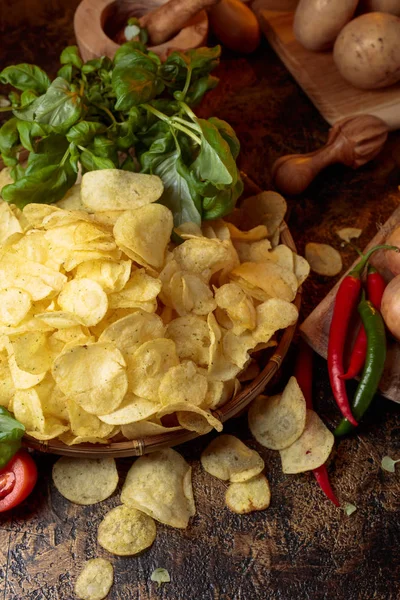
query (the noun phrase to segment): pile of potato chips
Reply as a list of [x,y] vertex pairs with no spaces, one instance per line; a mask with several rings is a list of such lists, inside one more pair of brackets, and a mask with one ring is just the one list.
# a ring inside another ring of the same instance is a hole
[[114,170],[88,172],[58,205],[28,204],[23,211],[0,200],[0,404],[10,409],[25,426],[27,434],[43,441],[57,438],[69,445],[84,442],[107,443],[112,439],[132,439],[168,431],[161,420],[168,415],[170,424],[200,433],[223,427],[212,411],[227,401],[241,386],[238,379],[246,368],[253,368],[251,353],[272,344],[275,332],[295,323],[299,314],[292,303],[299,287],[309,273],[308,263],[279,242],[280,227],[287,207],[281,195],[268,191],[247,199],[227,220],[204,222],[202,228],[187,222],[176,231],[184,243],[172,244],[173,223],[171,211],[157,202],[163,190],[159,177]]

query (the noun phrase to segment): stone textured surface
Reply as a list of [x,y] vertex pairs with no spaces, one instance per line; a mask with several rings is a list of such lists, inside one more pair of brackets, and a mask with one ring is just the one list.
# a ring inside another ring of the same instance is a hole
[[[261,448],[251,439],[244,416],[227,423],[226,431],[235,434],[262,454],[273,494],[269,510],[240,517],[224,507],[225,484],[202,471],[198,458],[213,434],[179,448],[192,466],[197,513],[187,531],[176,530],[160,525],[154,546],[140,556],[129,558],[111,558],[115,568],[115,582],[108,600],[372,600],[394,600],[400,597],[400,476],[380,470],[380,459],[386,454],[400,458],[400,426],[399,407],[378,398],[359,435],[340,442],[329,466],[332,483],[341,501],[353,503],[359,508],[350,518],[327,502],[310,474],[283,476],[278,454]],[[118,492],[102,504],[89,507],[76,506],[63,499],[51,483],[52,456],[36,456],[41,477],[29,501],[9,515],[0,516],[0,598],[6,600],[72,600],[74,581],[86,558],[109,555],[96,544],[96,529],[103,515],[120,501]],[[242,143],[241,167],[263,187],[270,187],[270,168],[277,157],[287,153],[311,151],[325,142],[328,127],[265,43],[255,55],[248,58],[226,55],[219,71],[221,83],[201,109],[203,114],[215,114],[232,122]],[[400,183],[400,136],[392,133],[385,151],[374,162],[355,172],[343,167],[333,167],[322,174],[302,197],[289,200],[289,224],[301,252],[307,240],[328,242],[341,249],[346,266],[354,259],[354,251],[342,249],[334,230],[344,226],[363,227],[362,247],[400,201],[396,186]],[[72,19],[76,0],[17,0],[9,7],[3,0],[0,12],[1,43],[0,68],[12,62],[36,62],[54,75],[60,50],[73,39]],[[331,427],[339,419],[330,394],[325,363],[318,358],[315,380],[316,409]],[[331,279],[314,276],[305,285],[303,314],[308,314],[335,282]],[[159,588],[149,578],[155,567],[167,567],[172,581]],[[293,358],[290,354],[281,375],[283,379],[291,371]],[[120,461],[121,483],[130,461]]]

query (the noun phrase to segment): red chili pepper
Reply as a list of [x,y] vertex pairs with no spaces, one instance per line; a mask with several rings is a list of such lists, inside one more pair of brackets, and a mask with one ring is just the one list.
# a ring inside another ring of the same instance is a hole
[[[307,409],[312,409],[313,405],[312,398],[312,383],[313,361],[313,350],[301,338],[295,366],[295,370],[294,374],[305,398]],[[327,469],[325,463],[319,467],[313,470],[315,478],[321,489],[325,494],[336,506],[340,506],[339,501],[332,490]]]
[[[346,380],[354,378],[359,374],[363,367],[365,362],[367,350],[367,336],[363,325],[361,325],[353,347],[349,367],[346,374],[342,375],[341,379]],[[386,282],[373,266],[368,266],[367,284],[368,298],[377,309],[380,309],[382,297],[386,286]]]
[[343,359],[344,351],[349,324],[354,310],[358,303],[361,289],[361,275],[372,253],[380,249],[393,249],[398,251],[398,248],[386,245],[381,245],[371,249],[363,256],[359,262],[342,281],[338,290],[335,301],[329,335],[328,350],[328,368],[331,386],[336,402],[342,414],[353,426],[359,425],[352,414],[347,394],[344,380],[340,377],[344,375]]

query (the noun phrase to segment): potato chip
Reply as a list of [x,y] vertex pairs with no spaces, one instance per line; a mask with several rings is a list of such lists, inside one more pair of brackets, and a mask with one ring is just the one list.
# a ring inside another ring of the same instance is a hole
[[233,224],[228,222],[226,224],[229,230],[231,239],[249,242],[259,241],[267,237],[268,231],[265,225],[258,225],[247,231],[242,231]]
[[233,247],[230,241],[221,241],[216,239],[194,238],[185,241],[184,243],[176,247],[173,251],[173,255],[176,262],[180,269],[199,275],[207,282],[208,282],[212,275],[225,267],[233,265],[232,252]]
[[268,251],[267,259],[272,261],[278,265],[292,272],[294,271],[294,254],[291,249],[287,246],[283,244],[280,244],[275,247],[269,252]]
[[15,389],[8,362],[8,358],[5,352],[1,352],[0,355],[0,406],[7,408],[9,404],[15,393]]
[[58,207],[65,210],[85,210],[84,206],[81,199],[81,184],[75,184],[69,189],[64,197],[55,204]]
[[137,554],[141,552],[152,545],[156,537],[156,525],[153,519],[142,511],[129,506],[121,505],[108,512],[100,524],[98,530],[98,542],[104,549],[113,554],[120,556],[129,556]]
[[33,301],[41,300],[59,293],[67,280],[66,276],[37,262],[28,260],[15,254],[5,253],[0,258],[0,280],[3,289],[14,287],[24,289],[31,297]]
[[[52,416],[64,421],[69,422],[69,416],[67,408],[67,398],[56,385],[52,377],[49,373],[46,376],[35,388],[38,393],[41,400],[42,409],[45,417]],[[42,390],[42,385],[44,386],[44,390]]]
[[289,302],[293,301],[296,295],[298,287],[298,281],[294,273],[269,260],[264,263],[254,263],[250,262],[244,263],[233,269],[231,273],[231,279],[236,282],[248,292],[253,297],[260,301],[264,301],[270,298],[280,298]]
[[63,269],[68,273],[72,271],[82,263],[90,261],[100,260],[120,261],[122,254],[120,249],[107,251],[81,250],[75,250],[69,251],[65,257],[63,264]]
[[245,331],[254,329],[256,325],[256,311],[252,301],[241,287],[234,283],[229,283],[222,286],[215,291],[215,299],[219,307],[225,310],[233,326],[232,330],[234,334],[239,335]]
[[[110,252],[116,250],[116,243],[112,235],[109,231],[105,231],[101,225],[92,221],[89,216],[82,212],[71,213],[63,210],[61,215],[51,215],[51,228],[47,229],[44,235],[46,239],[52,248],[64,248],[67,252],[76,251],[85,251]],[[85,220],[81,220],[81,216],[86,216]]]
[[121,403],[127,391],[128,385],[126,370],[126,364],[120,351],[111,343],[98,343],[88,345],[79,345],[59,355],[53,363],[52,372],[54,378],[61,391],[68,397],[74,400],[85,410],[91,414],[100,415],[107,414],[111,411],[116,410]]
[[98,438],[94,437],[90,437],[76,436],[70,432],[67,431],[59,436],[60,441],[64,443],[65,445],[69,446],[81,444],[85,443],[100,444],[108,444],[110,440],[106,439]]
[[51,368],[54,356],[50,348],[48,334],[38,331],[36,332],[27,332],[10,338],[13,353],[17,367],[21,370],[34,375],[40,374],[47,371]]
[[161,380],[158,390],[158,394],[161,404],[165,405],[173,403],[183,403],[187,402],[199,406],[203,403],[206,395],[208,386],[206,377],[199,373],[195,364],[191,361],[184,361],[178,365],[170,368]]
[[160,317],[155,314],[151,314],[138,310],[116,321],[104,329],[99,338],[99,342],[112,342],[123,354],[135,351],[142,343],[155,339],[164,337],[165,327]]
[[305,249],[305,256],[312,270],[318,274],[326,276],[335,276],[340,273],[343,267],[342,259],[341,256],[337,250],[328,244],[312,243],[307,243]]
[[17,390],[13,400],[13,412],[16,419],[22,423],[27,431],[34,431],[43,432],[45,427],[45,421],[39,396],[35,389],[27,389],[25,390]]
[[186,402],[169,403],[156,414],[158,418],[175,413],[177,413],[178,423],[187,429],[202,434],[210,431],[210,426],[220,432],[223,428],[221,421],[212,415],[210,411]]
[[268,481],[262,473],[247,481],[238,483],[232,483],[228,488],[225,495],[226,506],[232,511],[238,514],[247,514],[252,512],[266,509],[269,505],[271,496]]
[[268,232],[268,236],[272,236],[277,231],[283,220],[287,211],[287,205],[285,200],[279,193],[272,191],[264,191],[257,195],[246,198],[241,204],[241,227],[247,230],[260,224],[266,225]]
[[42,381],[46,375],[46,371],[39,373],[35,374],[29,373],[19,368],[16,362],[14,354],[10,354],[8,360],[9,367],[14,386],[18,390],[26,390],[33,387]]
[[258,396],[250,407],[248,414],[249,429],[257,441],[263,446],[273,450],[280,450],[291,446],[302,434],[304,430],[306,422],[306,405],[305,400],[297,381],[294,377],[291,377],[282,394],[271,397],[262,396]]
[[112,230],[116,222],[121,215],[121,210],[110,210],[108,211],[104,211],[92,213],[92,215],[95,221]]
[[226,381],[232,379],[234,379],[240,370],[240,368],[225,356],[223,345],[223,340],[221,330],[212,312],[210,313],[207,320],[209,331],[210,340],[208,368],[208,377],[212,380]]
[[88,278],[98,283],[106,293],[119,292],[124,288],[128,281],[130,276],[132,264],[130,260],[122,260],[118,262],[115,262],[107,260],[95,260],[81,263],[76,269],[75,278],[79,279],[84,278]]
[[132,274],[129,281],[121,291],[112,293],[109,296],[109,302],[110,308],[134,308],[150,301],[155,301],[161,289],[161,281],[147,274],[144,269],[136,269]]
[[103,422],[95,415],[87,412],[78,404],[74,401],[69,399],[66,402],[67,413],[72,434],[82,437],[108,439],[112,434],[114,430],[114,426]]
[[289,474],[293,474],[312,470],[317,468],[326,462],[332,450],[334,443],[334,436],[327,428],[323,422],[315,412],[311,410],[307,410],[305,426],[303,433],[294,443],[280,451],[283,472]]
[[202,224],[202,232],[204,236],[211,239],[230,240],[231,236],[230,231],[228,227],[228,223],[221,219],[205,221]]
[[206,447],[201,456],[201,464],[205,471],[215,477],[224,481],[237,482],[242,482],[250,479],[261,473],[264,468],[264,462],[261,457],[256,451],[249,448],[235,436],[225,434],[217,437]]
[[234,240],[234,246],[237,252],[239,259],[241,263],[246,262],[264,262],[269,259],[269,252],[272,247],[270,241],[267,239],[263,239],[263,240],[251,243]]
[[3,325],[10,326],[17,326],[28,314],[32,305],[32,299],[28,292],[23,289],[10,287],[10,288],[0,290],[0,321]]
[[179,360],[176,351],[175,345],[173,341],[165,338],[153,339],[142,344],[131,354],[127,356],[128,373],[129,383],[129,390],[141,397],[157,401],[158,399],[158,388],[163,376],[170,368],[179,364]]
[[57,489],[63,497],[74,503],[82,505],[88,505],[95,504],[104,500],[113,494],[118,484],[118,474],[114,458],[103,458],[99,459],[85,458],[75,458],[63,456],[53,465],[52,476],[54,484]]
[[82,178],[81,187],[81,197],[83,205],[87,208],[93,211],[126,210],[132,210],[156,201],[161,197],[163,190],[163,185],[161,180],[158,176],[136,173],[115,169],[105,169],[85,173]]
[[200,316],[192,315],[186,315],[188,316],[177,318],[167,325],[166,337],[174,341],[176,345],[176,351],[180,360],[188,359],[199,365],[206,366],[209,360],[210,334],[206,320]]
[[250,334],[246,334],[236,335],[232,330],[225,332],[222,338],[222,351],[225,358],[231,363],[241,370],[246,366],[250,359],[249,350],[254,347],[254,337]]
[[136,460],[128,472],[121,494],[121,501],[128,506],[143,512],[164,524],[179,528],[186,528],[190,517],[195,514],[195,507],[191,479],[191,468],[180,454],[173,449],[169,448],[140,457]]
[[339,238],[348,243],[350,243],[351,239],[355,239],[359,238],[362,233],[362,229],[358,228],[351,227],[347,227],[336,231],[336,233],[339,237]]
[[52,328],[60,330],[65,329],[70,329],[77,326],[81,325],[79,318],[74,314],[70,312],[64,311],[50,311],[36,314],[35,317],[39,328],[39,321],[47,325]]
[[200,315],[206,315],[211,312],[216,308],[216,303],[212,292],[208,285],[204,282],[200,276],[189,273],[179,271],[172,276],[170,283],[170,294],[172,306],[181,317],[191,312]]
[[298,280],[299,286],[306,280],[309,275],[310,271],[310,266],[306,259],[301,256],[295,254],[293,255],[294,261],[294,272]]
[[109,561],[102,558],[97,558],[86,561],[83,569],[76,580],[74,591],[76,596],[81,600],[102,600],[106,598],[113,584],[114,572],[112,564]]
[[159,409],[159,404],[143,398],[141,398],[133,394],[128,393],[125,397],[118,409],[108,414],[99,417],[102,422],[114,425],[120,425],[127,424],[149,418],[150,417],[156,414]]
[[260,367],[256,361],[252,360],[246,367],[244,371],[243,371],[239,374],[238,379],[241,382],[245,382],[252,381],[259,375],[260,371]]
[[27,435],[41,441],[46,441],[57,438],[61,435],[69,430],[69,426],[64,423],[58,419],[54,417],[46,417],[44,427],[42,431],[28,430],[26,432]]
[[237,378],[232,380],[223,382],[217,381],[213,381],[209,380],[208,385],[208,390],[204,404],[204,407],[211,409],[217,409],[218,407],[223,405],[229,400],[236,395],[240,389],[240,383]]
[[144,420],[124,425],[121,426],[122,435],[129,440],[132,440],[144,437],[159,435],[176,431],[182,428],[178,426],[174,427],[165,427],[159,422]]
[[264,343],[268,342],[275,332],[295,324],[298,318],[298,311],[294,304],[278,298],[272,298],[256,306],[256,312],[257,324],[252,333],[253,338],[255,343],[263,342]]
[[169,242],[173,226],[173,219],[171,211],[164,206],[159,204],[149,204],[134,211],[128,211],[122,214],[115,224],[113,232],[116,241],[119,247],[131,258],[141,264],[148,264],[153,267],[157,268],[161,268],[164,262],[166,249]]
[[[23,229],[19,221],[11,210],[10,205],[6,202],[0,200],[0,244],[4,244],[12,236],[16,233],[22,233]],[[3,168],[0,172],[1,173],[5,170]]]
[[195,223],[189,221],[189,222],[182,223],[177,227],[174,228],[175,233],[183,239],[189,239],[193,237],[202,237],[203,235],[201,228]]
[[93,326],[103,319],[108,309],[108,300],[107,295],[99,284],[93,280],[86,278],[74,279],[66,283],[60,293],[57,300],[59,305],[62,310],[69,312],[76,317],[81,324],[88,326]]
[[47,204],[33,203],[29,203],[24,207],[23,212],[24,217],[28,221],[30,225],[36,228],[40,228],[42,224],[44,218],[49,215],[56,212],[61,212],[61,209],[54,205]]

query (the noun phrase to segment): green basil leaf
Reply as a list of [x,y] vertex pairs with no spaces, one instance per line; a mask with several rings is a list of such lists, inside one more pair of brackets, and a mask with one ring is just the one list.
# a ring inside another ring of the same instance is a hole
[[71,64],[64,64],[58,71],[56,76],[61,77],[70,83],[71,83],[73,75],[73,65]]
[[16,440],[18,441],[13,441],[0,443],[0,469],[6,466],[20,448],[21,446],[21,440]]
[[24,435],[25,429],[24,425],[15,419],[11,413],[3,407],[0,407],[0,442],[4,442],[15,441],[20,440],[23,435]]
[[237,178],[237,167],[228,144],[222,136],[216,126],[204,119],[197,119],[196,122],[200,125],[202,132],[201,140],[202,138],[201,148],[198,156],[192,165],[192,167],[198,179],[202,180],[206,180],[215,185],[222,186],[235,185]]
[[32,102],[37,99],[37,94],[32,90],[24,90],[21,95],[21,105],[24,106],[31,103]]
[[117,133],[116,143],[119,150],[127,150],[136,144],[137,138],[133,132],[133,129],[129,120],[118,124]]
[[239,154],[240,150],[240,143],[233,128],[225,121],[220,119],[216,117],[212,117],[207,120],[216,127],[221,135],[228,144],[230,148],[232,156],[236,160]]
[[0,152],[4,155],[8,155],[11,151],[14,146],[18,144],[19,140],[19,136],[17,127],[18,119],[14,117],[5,122],[0,129]]
[[6,67],[0,74],[0,82],[4,84],[9,84],[20,90],[34,90],[41,94],[46,92],[46,91],[50,85],[50,80],[45,72],[37,66],[23,63],[18,65],[10,66]]
[[33,100],[28,102],[28,103],[23,105],[19,108],[13,110],[13,113],[18,119],[26,121],[33,122],[35,117],[35,110],[40,104],[44,95],[37,97]]
[[97,156],[92,152],[87,149],[81,153],[80,158],[81,163],[85,170],[88,171],[107,169],[111,169],[116,168],[114,164],[110,159]]
[[119,168],[126,171],[136,172],[137,171],[137,167],[133,159],[129,154]]
[[8,98],[10,100],[12,107],[18,107],[20,104],[20,94],[14,91],[13,91],[9,93]]
[[43,124],[39,124],[33,121],[32,126],[31,133],[31,137],[41,137],[46,136],[52,133],[52,128],[49,126]]
[[68,131],[70,127],[80,119],[83,110],[82,99],[77,92],[73,91],[73,89],[67,81],[61,77],[57,77],[52,83],[45,95],[39,98],[40,102],[36,108],[35,113],[35,121],[41,124],[43,123],[51,126],[56,132],[61,133]]
[[112,86],[117,98],[114,110],[127,111],[133,106],[148,102],[163,91],[164,85],[155,72],[137,66],[114,69],[112,79]]
[[69,159],[71,166],[75,173],[78,173],[79,167],[80,153],[75,143],[71,142],[69,146],[70,157]]
[[200,78],[193,82],[190,86],[187,94],[185,98],[185,102],[190,106],[196,106],[200,103],[204,96],[207,91],[213,89],[217,86],[219,82],[219,78],[209,75],[207,75]]
[[219,59],[221,51],[221,46],[216,46],[212,48],[203,47],[186,51],[185,52],[179,51],[172,52],[168,57],[161,69],[164,74],[169,78],[173,72],[172,67],[176,67],[173,79],[180,81],[186,79],[187,71],[189,68],[192,73],[192,80],[202,77],[210,73],[219,63]]
[[12,203],[21,209],[29,203],[43,203],[50,204],[56,202],[62,198],[75,182],[77,176],[69,162],[67,160],[64,165],[51,165],[32,172],[12,184],[6,185],[2,190],[2,196],[5,201]]
[[26,175],[29,175],[45,167],[52,166],[57,166],[63,158],[68,148],[69,144],[65,137],[59,134],[51,134],[38,142],[35,148],[36,152],[31,152],[28,157],[28,163],[26,171]]
[[103,124],[98,122],[92,121],[80,121],[80,122],[72,126],[66,135],[67,140],[76,144],[85,146],[89,144],[92,140],[95,135],[103,132],[107,130],[107,127]]
[[88,149],[94,153],[98,157],[102,158],[106,158],[110,160],[114,163],[115,167],[118,163],[118,152],[116,142],[104,135],[96,135],[93,139]]
[[105,56],[98,58],[87,61],[82,67],[82,73],[86,74],[90,74],[95,72],[100,69],[104,69],[110,71],[112,67],[112,61],[108,57]]
[[21,177],[25,176],[25,167],[24,167],[19,163],[13,167],[11,171],[11,177],[13,178],[14,182],[21,178]]
[[120,47],[116,52],[113,59],[114,66],[116,66],[125,63],[130,63],[132,56],[138,51],[140,54],[147,55],[147,49],[145,45],[139,42],[131,41],[120,46]]
[[82,67],[83,63],[79,53],[78,47],[76,45],[72,45],[65,48],[62,52],[60,56],[60,63],[63,65],[71,64],[72,65],[79,69]]
[[24,121],[17,121],[17,128],[22,146],[31,152],[34,152],[34,149],[32,145],[31,135],[32,125],[34,124]]
[[234,186],[226,190],[220,190],[213,198],[203,198],[203,220],[211,220],[224,217],[233,210],[238,199],[243,192],[243,183],[238,172],[236,184]]

